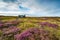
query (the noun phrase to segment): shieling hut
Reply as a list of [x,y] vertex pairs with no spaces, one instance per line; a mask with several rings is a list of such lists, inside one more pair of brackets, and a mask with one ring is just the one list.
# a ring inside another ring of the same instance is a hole
[[18,15],[19,18],[25,18],[27,16],[25,15]]
[[18,18],[17,16],[16,21],[18,21],[20,17],[21,18],[26,18],[26,15],[18,15]]

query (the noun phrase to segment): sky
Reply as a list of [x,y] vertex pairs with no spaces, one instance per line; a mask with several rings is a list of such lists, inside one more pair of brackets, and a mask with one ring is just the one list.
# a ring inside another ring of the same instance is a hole
[[24,15],[30,16],[33,17],[48,16],[55,16],[56,18],[56,16],[60,17],[60,0],[0,0],[0,15],[11,16]]

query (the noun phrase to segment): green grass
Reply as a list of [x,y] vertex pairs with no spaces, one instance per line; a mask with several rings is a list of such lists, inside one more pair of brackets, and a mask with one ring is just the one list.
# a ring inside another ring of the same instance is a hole
[[32,17],[20,18],[17,19],[17,17],[0,17],[0,20],[5,21],[12,21],[16,20],[19,21],[23,21],[21,22],[16,26],[21,29],[22,32],[27,29],[31,28],[32,27],[37,27],[38,28],[39,27],[40,29],[40,25],[37,24],[40,22],[48,22],[53,24],[57,24],[59,26],[58,29],[47,27],[43,28],[46,30],[49,30],[53,35],[53,33],[58,37],[60,37],[60,18],[58,17]]

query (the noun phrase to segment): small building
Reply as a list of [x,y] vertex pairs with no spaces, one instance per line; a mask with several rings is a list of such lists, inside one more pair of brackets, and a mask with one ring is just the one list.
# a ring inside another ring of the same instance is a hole
[[25,18],[27,16],[25,15],[18,15],[19,18]]
[[20,18],[26,18],[26,15],[18,15],[18,17],[16,19],[17,22]]

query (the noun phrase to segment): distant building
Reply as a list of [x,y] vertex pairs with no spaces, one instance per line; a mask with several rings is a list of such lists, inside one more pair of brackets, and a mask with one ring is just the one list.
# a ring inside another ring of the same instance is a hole
[[25,15],[18,15],[19,18],[25,18],[27,16]]

